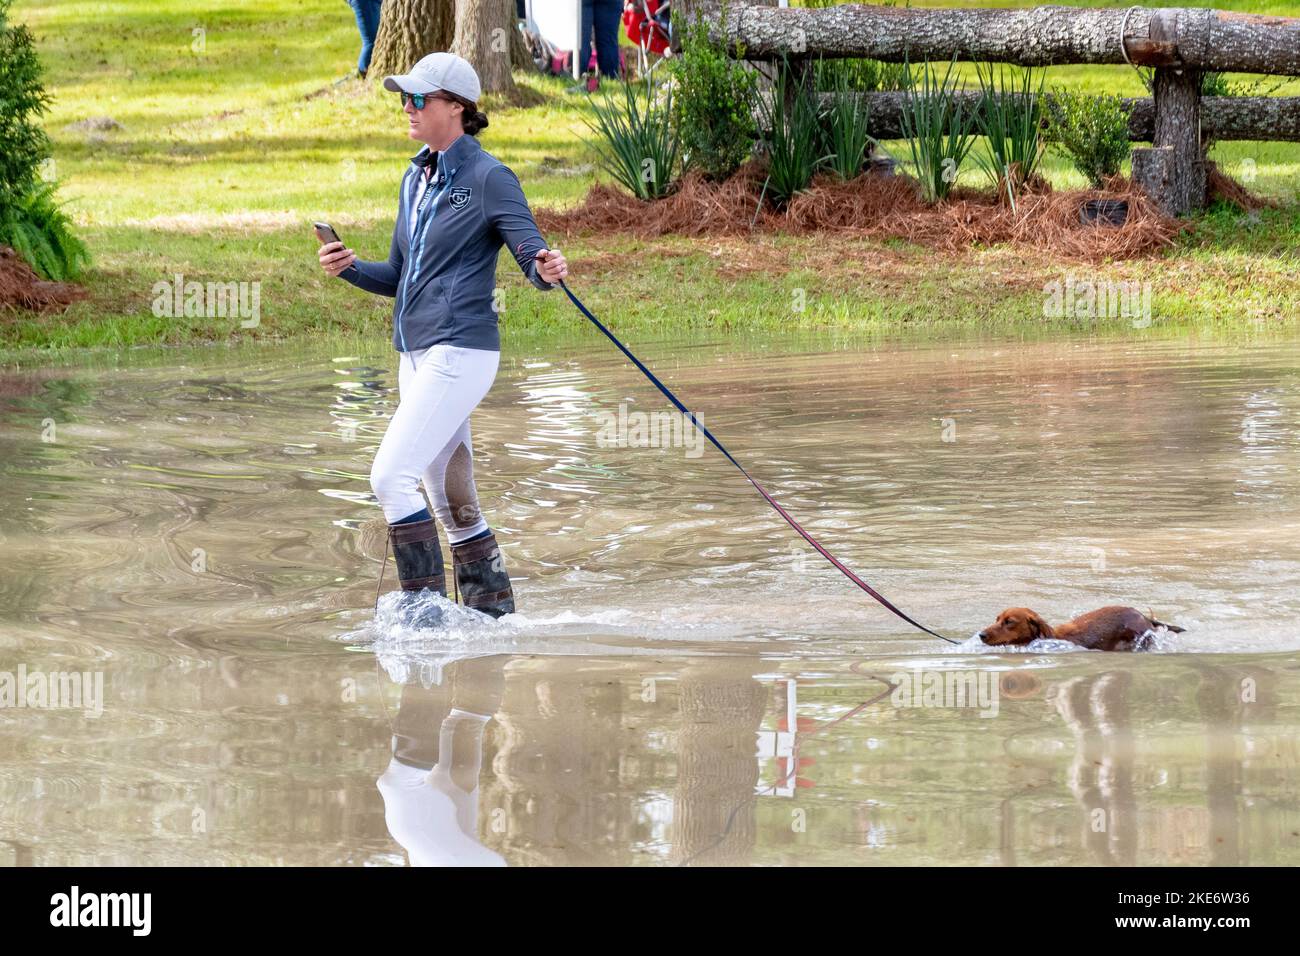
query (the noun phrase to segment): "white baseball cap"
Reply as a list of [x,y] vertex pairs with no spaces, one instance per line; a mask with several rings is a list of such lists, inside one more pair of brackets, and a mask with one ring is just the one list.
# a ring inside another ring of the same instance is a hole
[[388,76],[383,81],[384,88],[393,92],[430,93],[442,90],[458,95],[476,104],[482,91],[477,73],[467,60],[448,52],[435,52],[421,59],[407,74]]

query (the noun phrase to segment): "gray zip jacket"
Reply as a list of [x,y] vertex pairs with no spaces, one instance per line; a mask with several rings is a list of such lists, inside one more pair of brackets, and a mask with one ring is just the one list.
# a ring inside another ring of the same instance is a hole
[[[493,306],[497,261],[502,243],[509,247],[525,276],[540,290],[556,287],[538,276],[535,253],[548,247],[538,229],[515,173],[482,148],[476,137],[463,133],[445,151],[433,154],[427,146],[414,156],[401,184],[399,210],[387,261],[357,261],[339,276],[365,291],[395,298],[393,341],[396,350],[407,352],[440,344],[499,351],[498,315]],[[419,183],[429,165],[436,163],[436,171],[420,199]]]

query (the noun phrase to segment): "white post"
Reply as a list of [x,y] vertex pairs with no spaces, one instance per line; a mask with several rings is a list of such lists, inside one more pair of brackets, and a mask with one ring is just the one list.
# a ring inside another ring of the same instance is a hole
[[527,0],[527,12],[539,35],[559,50],[572,50],[571,66],[573,78],[578,80],[585,65],[577,63],[581,52],[581,30],[582,20],[581,0]]

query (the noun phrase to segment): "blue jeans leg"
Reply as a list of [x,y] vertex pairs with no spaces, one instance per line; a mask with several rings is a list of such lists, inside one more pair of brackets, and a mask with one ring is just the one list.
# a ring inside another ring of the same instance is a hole
[[594,0],[594,22],[598,63],[601,76],[607,78],[616,78],[620,75],[618,41],[623,9],[622,0]]
[[577,63],[579,75],[586,74],[592,51],[592,35],[594,19],[594,0],[582,0],[580,33],[581,39]]
[[354,12],[362,42],[358,63],[358,72],[368,71],[379,26],[382,0],[348,0]]

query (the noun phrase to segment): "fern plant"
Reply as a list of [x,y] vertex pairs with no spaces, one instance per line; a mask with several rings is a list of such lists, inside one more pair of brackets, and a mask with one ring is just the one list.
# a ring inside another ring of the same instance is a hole
[[56,281],[67,281],[79,277],[90,261],[87,247],[73,232],[72,224],[55,198],[55,188],[52,183],[38,182],[28,187],[27,191],[0,204],[0,245],[10,246],[43,278]]

